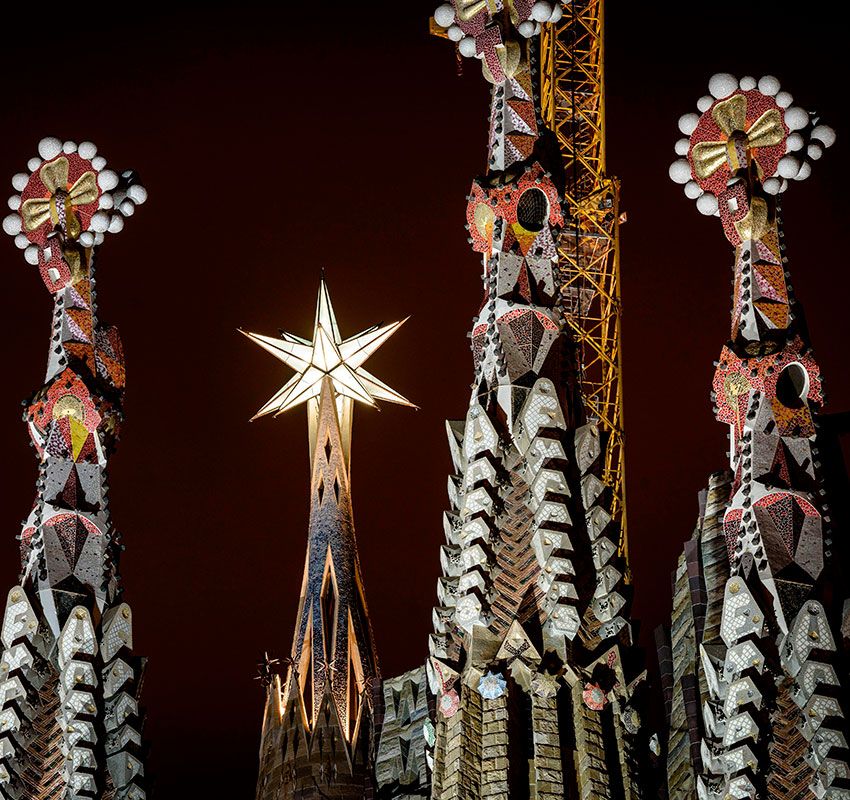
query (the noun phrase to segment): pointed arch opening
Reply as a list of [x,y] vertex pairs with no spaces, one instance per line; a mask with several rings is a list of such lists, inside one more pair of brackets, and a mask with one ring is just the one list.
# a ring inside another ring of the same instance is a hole
[[366,685],[362,662],[350,610],[348,616],[348,651],[347,704],[346,713],[348,738],[351,742],[355,737],[361,703],[361,698]]

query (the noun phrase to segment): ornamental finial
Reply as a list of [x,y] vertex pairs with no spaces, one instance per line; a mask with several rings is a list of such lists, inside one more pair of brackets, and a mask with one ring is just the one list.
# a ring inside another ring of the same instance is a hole
[[240,330],[244,335],[293,369],[296,373],[259,409],[252,420],[271,413],[276,416],[294,407],[307,402],[311,463],[316,450],[320,409],[324,397],[335,405],[346,462],[349,457],[353,406],[355,400],[376,408],[379,400],[417,408],[414,404],[364,369],[363,365],[407,320],[402,320],[386,325],[375,325],[348,339],[342,339],[325,280],[321,278],[312,341],[281,330],[280,339]]
[[778,195],[786,190],[791,180],[803,180],[810,175],[812,165],[835,140],[835,131],[820,122],[818,115],[795,105],[791,94],[781,89],[778,79],[769,75],[757,80],[749,75],[739,79],[727,73],[718,73],[709,80],[709,93],[698,100],[697,107],[700,113],[686,113],[679,120],[679,129],[685,137],[677,141],[675,151],[680,158],[671,165],[669,173],[672,180],[684,186],[685,195],[695,201],[702,214],[719,216],[724,219],[724,226],[739,213],[735,195],[735,184],[744,171],[751,171],[753,179],[767,195]]
[[96,247],[103,242],[105,233],[119,233],[123,228],[125,219],[134,213],[135,207],[146,200],[147,192],[139,183],[135,172],[129,170],[118,173],[108,168],[106,160],[91,142],[76,143],[46,136],[38,144],[38,154],[27,162],[27,171],[15,175],[11,182],[16,192],[8,201],[13,213],[3,219],[3,230],[13,238],[28,263],[38,267],[49,290],[55,293],[73,281],[61,247],[51,246],[58,236],[62,244],[76,242],[84,248]]
[[376,351],[405,323],[406,319],[386,325],[375,325],[346,340],[342,340],[326,283],[321,279],[312,342],[284,331],[280,338],[239,331],[297,372],[257,413],[253,419],[271,413],[277,415],[297,405],[319,397],[324,377],[330,377],[336,396],[360,401],[375,408],[379,400],[415,407],[406,399],[364,369],[362,365]]
[[491,83],[498,84],[513,76],[520,62],[520,50],[513,33],[517,32],[521,38],[528,39],[540,33],[542,24],[559,22],[563,14],[563,7],[569,4],[569,0],[452,0],[439,6],[435,11],[433,19],[437,27],[443,29],[447,38],[456,43],[461,56],[481,59],[484,75]]

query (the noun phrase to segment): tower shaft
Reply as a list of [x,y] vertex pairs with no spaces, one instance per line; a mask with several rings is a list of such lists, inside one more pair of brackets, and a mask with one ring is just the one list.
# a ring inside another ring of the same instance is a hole
[[288,674],[282,684],[277,680],[270,685],[264,723],[258,798],[362,798],[373,791],[370,755],[373,732],[371,689],[378,679],[378,667],[367,613],[353,526],[346,435],[344,419],[350,420],[350,399],[337,397],[330,378],[324,377],[319,397],[310,401],[311,436],[314,432],[309,529],[304,575]]
[[307,406],[311,476],[307,550],[299,606],[288,669],[282,679],[265,667],[266,697],[256,798],[262,800],[335,798],[353,800],[375,796],[376,719],[380,716],[380,677],[355,539],[350,486],[350,452],[354,399],[373,405],[379,399],[407,405],[411,404],[364,369],[362,364],[402,323],[373,327],[347,340],[341,337],[324,280],[320,287],[312,342],[284,332],[280,339],[249,333],[245,334],[253,341],[296,370],[296,374],[262,408],[257,416],[273,411],[278,413],[304,402]]
[[306,716],[312,727],[320,716],[327,694],[332,698],[341,730],[348,741],[353,741],[364,704],[368,712],[365,694],[377,677],[377,666],[372,633],[367,614],[362,578],[354,535],[348,459],[344,444],[347,434],[339,414],[350,420],[350,399],[336,397],[330,378],[324,378],[320,396],[316,400],[316,441],[312,459],[311,504],[306,563],[292,655]]
[[[582,383],[584,342],[567,323],[571,287],[563,279],[580,267],[586,271],[592,232],[577,229],[576,197],[585,200],[586,168],[577,162],[565,171],[559,136],[546,128],[541,79],[551,99],[554,89],[544,61],[552,58],[552,31],[537,37],[545,4],[505,3],[503,8],[456,2],[447,36],[458,40],[461,54],[477,54],[492,89],[487,173],[474,181],[466,214],[473,249],[482,256],[484,299],[471,331],[475,378],[467,419],[447,424],[455,472],[448,481],[451,507],[445,518],[445,536],[428,671],[437,704],[432,795],[440,800],[482,800],[486,798],[633,798],[640,797],[638,687],[642,678],[632,643],[618,521],[612,513],[612,488],[603,479],[608,439]],[[564,21],[558,4],[542,27],[557,29]],[[435,17],[450,22],[447,7],[439,8]],[[579,235],[579,251],[569,249],[570,238]],[[587,222],[602,219],[586,208]]]
[[805,178],[833,135],[799,107],[772,77],[740,79],[721,73],[710,80],[711,97],[700,101],[702,115],[684,115],[679,126],[688,137],[677,144],[677,152],[688,157],[672,165],[671,173],[704,214],[716,213],[734,250],[731,334],[716,364],[712,395],[716,418],[729,427],[729,472],[713,476],[697,528],[685,551],[677,574],[673,640],[662,644],[671,726],[668,744],[668,782],[672,798],[697,796],[703,800],[722,800],[728,796],[751,798],[846,797],[850,795],[846,714],[846,589],[842,583],[843,565],[835,553],[829,471],[844,473],[843,465],[827,462],[821,453],[830,446],[821,424],[822,380],[791,285],[779,197],[788,185],[779,176]]
[[21,583],[10,590],[3,619],[0,700],[0,797],[34,800],[93,798],[140,800],[145,797],[144,751],[141,736],[143,718],[138,705],[144,662],[132,654],[132,614],[122,597],[118,567],[122,545],[109,511],[107,467],[123,416],[124,363],[118,331],[98,320],[95,289],[95,257],[105,230],[119,230],[135,205],[147,196],[129,171],[119,179],[91,145],[44,139],[32,174],[15,176],[14,184],[22,193],[9,204],[20,211],[3,221],[5,230],[15,233],[55,299],[46,381],[26,405],[24,418],[39,461],[36,500],[21,533]]

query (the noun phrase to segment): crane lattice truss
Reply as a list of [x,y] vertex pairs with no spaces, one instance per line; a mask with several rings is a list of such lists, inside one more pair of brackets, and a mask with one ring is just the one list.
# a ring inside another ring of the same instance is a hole
[[621,550],[626,553],[626,523],[621,365],[621,309],[618,231],[619,225],[619,180],[606,174],[605,143],[603,0],[572,0],[559,23],[544,25],[541,33],[542,77],[542,103],[544,119],[557,136],[566,168],[566,205],[570,218],[561,237],[562,293],[567,320],[581,349],[582,391],[589,411],[596,415],[608,435],[603,476],[614,492],[612,511],[621,526]]

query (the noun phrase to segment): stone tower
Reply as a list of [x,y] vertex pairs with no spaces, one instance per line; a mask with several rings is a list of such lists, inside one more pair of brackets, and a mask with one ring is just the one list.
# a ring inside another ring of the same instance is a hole
[[2,226],[38,270],[55,303],[45,384],[25,404],[24,419],[39,462],[36,498],[21,535],[21,580],[9,591],[0,637],[0,797],[31,800],[90,798],[141,800],[146,796],[141,714],[138,702],[144,661],[132,654],[132,613],[122,596],[118,566],[122,545],[109,511],[107,468],[123,418],[124,362],[118,331],[98,319],[95,286],[95,261],[106,233],[117,233],[147,194],[132,172],[112,172],[93,144],[44,138],[25,172],[13,176],[12,214],[5,218]]
[[714,474],[702,498],[700,519],[676,571],[672,638],[659,640],[670,727],[667,751],[670,798],[850,798],[846,717],[848,593],[842,579],[847,550],[840,528],[846,523],[846,477],[827,418],[822,414],[823,380],[809,340],[802,309],[793,292],[779,199],[792,182],[805,179],[836,134],[799,106],[771,75],[758,79],[717,74],[695,112],[681,117],[677,159],[669,173],[703,214],[717,216],[734,251],[731,332],[716,364],[712,393],[715,416],[729,428],[729,471]]
[[255,416],[282,412],[302,403],[307,403],[311,473],[310,512],[306,559],[291,656],[284,679],[268,671],[266,704],[262,735],[257,800],[340,798],[359,799],[374,795],[375,702],[380,703],[380,675],[367,609],[354,532],[350,488],[350,458],[353,400],[375,406],[377,400],[407,405],[411,403],[366,371],[362,365],[403,323],[376,326],[344,341],[341,337],[326,285],[321,283],[312,342],[287,333],[279,339],[250,333],[246,335],[297,372]]
[[644,676],[633,646],[619,532],[609,512],[611,489],[600,478],[604,436],[583,403],[579,385],[580,364],[575,343],[565,330],[558,243],[561,238],[579,234],[562,201],[565,179],[557,143],[540,118],[539,26],[558,22],[562,6],[521,0],[492,3],[459,0],[436,10],[435,18],[464,55],[477,55],[492,89],[486,173],[472,183],[466,217],[472,247],[482,258],[484,296],[470,333],[475,377],[466,419],[446,426],[455,470],[449,480],[450,510],[445,516],[445,537],[428,666],[431,687],[437,698],[432,797],[442,800],[482,800],[486,798],[636,798],[642,794],[638,774],[641,730],[635,690]]

